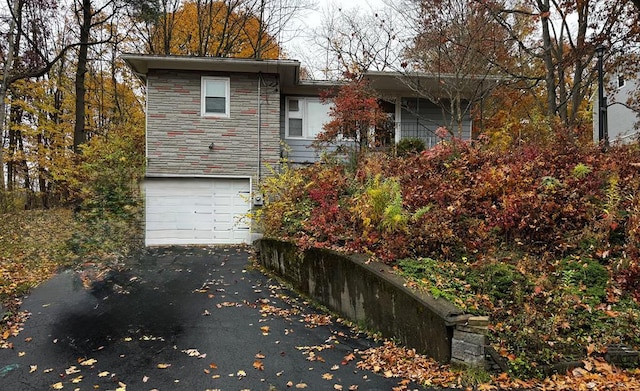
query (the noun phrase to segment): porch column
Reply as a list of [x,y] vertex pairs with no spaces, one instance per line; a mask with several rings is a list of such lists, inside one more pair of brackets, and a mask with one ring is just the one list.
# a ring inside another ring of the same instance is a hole
[[398,96],[395,99],[395,124],[394,122],[395,130],[395,143],[397,144],[401,139],[401,98],[402,97]]

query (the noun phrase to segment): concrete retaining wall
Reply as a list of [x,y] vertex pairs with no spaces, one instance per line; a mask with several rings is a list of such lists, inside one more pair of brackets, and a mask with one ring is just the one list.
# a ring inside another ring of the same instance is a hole
[[[292,244],[269,239],[261,239],[256,242],[259,262],[265,267],[288,281],[298,290],[325,305],[332,310],[353,321],[380,332],[387,338],[396,338],[403,344],[444,363],[454,361],[472,365],[484,365],[484,335],[472,338],[459,338],[461,331],[453,332],[458,328],[468,327],[470,317],[445,300],[410,290],[403,286],[403,280],[393,273],[387,265],[376,263],[367,263],[363,257],[347,256],[323,249],[312,249],[301,252]],[[479,346],[471,346],[474,341],[479,341]],[[465,329],[465,337],[473,330]],[[452,346],[454,340],[463,341]],[[452,350],[456,352],[452,357]]]

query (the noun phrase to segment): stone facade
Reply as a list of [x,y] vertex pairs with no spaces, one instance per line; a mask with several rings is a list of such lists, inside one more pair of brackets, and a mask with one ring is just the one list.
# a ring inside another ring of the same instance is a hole
[[[153,70],[147,75],[147,176],[251,177],[255,180],[259,175],[267,172],[266,164],[277,164],[280,152],[279,136],[280,116],[280,99],[278,90],[272,86],[277,85],[279,76],[272,74],[217,73]],[[201,116],[201,76],[230,77],[230,115],[227,119]],[[258,108],[258,89],[261,97]],[[263,78],[259,85],[259,77]]]

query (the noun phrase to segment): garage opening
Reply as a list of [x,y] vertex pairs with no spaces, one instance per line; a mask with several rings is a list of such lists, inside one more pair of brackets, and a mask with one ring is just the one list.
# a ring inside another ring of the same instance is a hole
[[184,245],[231,244],[248,243],[250,239],[250,223],[247,214],[251,209],[250,198],[251,184],[249,178],[146,178],[145,183],[145,242],[146,246],[167,245]]

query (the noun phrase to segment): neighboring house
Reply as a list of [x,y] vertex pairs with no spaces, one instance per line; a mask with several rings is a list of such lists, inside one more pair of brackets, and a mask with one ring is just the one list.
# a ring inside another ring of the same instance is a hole
[[[127,54],[122,57],[130,68],[145,81],[146,101],[146,174],[144,182],[145,204],[145,245],[218,244],[232,244],[250,242],[253,238],[247,212],[261,205],[262,199],[255,192],[257,185],[269,172],[270,167],[276,167],[285,153],[290,163],[304,164],[318,159],[318,153],[309,146],[329,117],[329,106],[319,100],[320,91],[340,85],[335,82],[300,80],[300,62],[289,60],[260,60],[202,57],[164,56]],[[447,124],[441,110],[427,99],[421,98],[400,80],[401,75],[387,72],[372,72],[365,75],[384,99],[383,106],[394,122],[393,141],[406,137],[420,137],[430,146],[436,142],[435,129]],[[424,89],[436,89],[443,76],[415,75]],[[471,120],[466,116],[463,126],[462,138],[471,138]]]
[[[627,143],[637,141],[640,137],[638,126],[638,112],[627,105],[627,102],[638,89],[640,82],[636,79],[627,80],[623,75],[614,75],[614,80],[605,84],[605,95],[607,99],[607,115],[606,128],[608,131],[608,136],[610,143],[618,142]],[[593,97],[593,141],[599,142],[599,105],[597,93]]]

